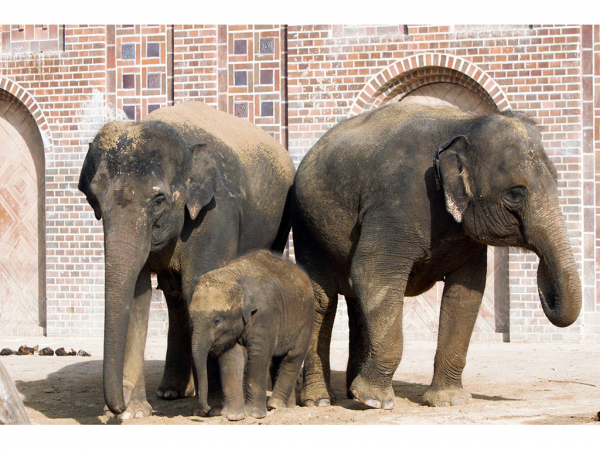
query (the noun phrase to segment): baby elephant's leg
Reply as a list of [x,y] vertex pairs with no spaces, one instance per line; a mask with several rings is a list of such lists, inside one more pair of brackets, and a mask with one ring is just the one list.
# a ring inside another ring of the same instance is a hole
[[[284,356],[276,357],[274,356],[272,359],[270,371],[271,385],[271,393],[274,390],[275,382],[279,377],[282,361],[285,355]],[[293,389],[287,402],[287,407],[290,408],[296,406],[296,390],[298,387],[299,380],[297,377],[295,384],[295,388]],[[299,377],[302,373],[300,372]]]
[[[222,416],[226,417],[229,421],[234,421],[245,419],[245,411],[243,387],[243,379],[244,361],[245,357],[243,348],[238,343],[234,347],[220,355],[219,362],[220,375],[223,393],[223,406],[220,412]],[[218,409],[210,409],[210,415],[217,415]]]
[[[246,413],[251,416],[257,419],[264,418],[267,412],[266,403],[266,395],[270,363],[272,355],[272,348],[271,344],[266,344],[259,345],[255,343],[247,347],[248,355],[246,383]],[[257,339],[255,342],[263,343],[269,341],[266,339]]]
[[293,349],[288,352],[282,360],[277,379],[275,380],[271,396],[267,405],[268,410],[295,406],[295,392],[294,390],[297,378],[301,370],[302,366],[308,347],[310,336],[310,332],[305,329],[300,333]]

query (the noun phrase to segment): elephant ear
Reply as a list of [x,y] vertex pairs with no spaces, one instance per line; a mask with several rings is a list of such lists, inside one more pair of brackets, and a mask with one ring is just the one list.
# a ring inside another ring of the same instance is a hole
[[255,297],[254,293],[256,290],[255,282],[247,280],[242,281],[242,289],[243,293],[242,302],[242,315],[245,326],[247,324],[251,317],[258,309],[256,304]]
[[216,191],[223,185],[221,174],[214,159],[206,147],[206,144],[197,144],[190,148],[192,155],[192,166],[189,177],[186,183],[188,190],[188,199],[186,205],[192,220],[196,219],[201,209],[207,205],[213,198]]
[[465,164],[467,160],[466,150],[470,144],[466,136],[460,135],[442,144],[435,153],[434,160],[434,167],[436,178],[436,182],[438,190],[443,188],[445,196],[446,206],[447,211],[451,214],[458,223],[462,222],[464,212],[468,206],[469,200],[473,198],[472,189],[472,179]]
[[93,209],[97,220],[101,220],[101,211],[97,200],[91,189],[91,183],[97,171],[97,167],[94,152],[90,143],[90,145],[82,167],[78,184],[78,189],[85,195],[88,202]]

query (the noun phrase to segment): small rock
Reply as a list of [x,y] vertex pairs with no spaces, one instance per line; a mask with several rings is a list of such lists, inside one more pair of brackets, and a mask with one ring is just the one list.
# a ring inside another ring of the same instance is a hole
[[73,349],[71,349],[70,353],[69,351],[67,355],[70,356],[76,356],[77,354],[77,352]]
[[56,356],[66,356],[68,355],[63,346],[55,351]]
[[5,348],[0,351],[0,355],[4,355],[3,356],[16,354],[17,353],[8,348]]
[[23,345],[18,349],[17,354],[18,355],[33,355],[34,353],[34,348],[28,347],[24,345]]
[[80,349],[77,353],[77,356],[87,357],[91,357],[92,355],[84,350]]
[[41,356],[53,356],[55,352],[51,349],[51,348],[47,347],[40,350],[38,354]]

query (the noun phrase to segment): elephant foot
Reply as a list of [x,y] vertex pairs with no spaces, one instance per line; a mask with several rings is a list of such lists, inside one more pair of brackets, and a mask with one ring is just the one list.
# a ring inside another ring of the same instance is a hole
[[324,386],[319,388],[313,387],[305,386],[301,392],[300,404],[305,407],[323,407],[330,406],[336,403],[336,398],[333,391]]
[[206,405],[207,406],[201,406],[199,402],[196,399],[192,401],[191,414],[193,416],[205,417],[209,417],[211,412],[213,411],[210,406]]
[[383,389],[375,388],[367,382],[359,375],[354,380],[351,385],[350,390],[354,398],[364,404],[373,408],[388,410],[393,409],[395,404],[395,397],[393,389],[390,384],[389,388]]
[[280,398],[275,398],[271,397],[268,402],[267,405],[267,409],[270,410],[282,409],[288,407],[288,402],[286,402]]
[[256,419],[260,419],[265,418],[267,413],[267,409],[265,405],[258,406],[254,405],[248,405],[245,407],[246,413],[246,414]]
[[129,404],[127,408],[123,413],[116,415],[105,406],[104,411],[104,416],[111,419],[116,418],[122,420],[128,420],[134,418],[143,418],[148,417],[152,415],[152,407],[146,400],[138,401],[132,400]]
[[244,419],[246,415],[245,409],[243,407],[240,409],[233,409],[225,406],[221,408],[217,407],[209,409],[207,416],[212,417],[222,416],[226,418],[230,421],[239,421]]
[[463,388],[445,389],[438,389],[431,387],[425,392],[423,399],[423,404],[426,405],[436,407],[452,406],[463,405],[471,402],[472,398],[471,394]]
[[213,410],[212,408],[207,410],[198,406],[192,408],[191,413],[192,416],[201,417],[208,417],[212,414],[210,414]]
[[166,400],[173,400],[183,398],[192,397],[195,393],[194,387],[193,383],[181,383],[177,384],[164,382],[164,379],[162,384],[158,387],[157,392],[157,397]]

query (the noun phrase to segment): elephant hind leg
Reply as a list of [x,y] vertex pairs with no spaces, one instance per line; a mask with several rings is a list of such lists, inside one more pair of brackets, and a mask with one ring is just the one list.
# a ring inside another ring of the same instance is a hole
[[366,327],[363,314],[357,299],[346,297],[348,317],[349,335],[349,355],[346,373],[346,383],[347,397],[351,399],[355,398],[350,389],[352,383],[359,373],[361,367],[364,363],[368,354],[368,341],[366,331]]
[[305,359],[310,339],[310,329],[304,328],[296,338],[294,347],[282,358],[272,391],[272,395],[267,406],[270,410],[285,407],[292,407],[296,406],[295,385],[302,367],[303,362]]
[[[395,396],[392,386],[392,378],[401,360],[403,346],[402,323],[404,296],[410,271],[417,256],[413,250],[404,248],[400,242],[394,241],[381,242],[381,237],[384,233],[381,225],[368,227],[366,222],[352,262],[351,279],[358,300],[354,308],[350,307],[349,316],[354,348],[358,349],[358,354],[351,363],[349,376],[354,378],[350,384],[349,389],[354,398],[371,407],[385,409],[393,409],[395,402]],[[378,224],[393,223],[388,217],[374,221]],[[388,230],[387,236],[394,236],[393,232]]]
[[300,401],[302,406],[328,406],[336,402],[335,395],[331,387],[330,372],[330,347],[333,325],[337,307],[338,294],[335,289],[326,289],[313,278],[313,288],[315,296],[315,314],[312,332],[304,365],[304,383]]

